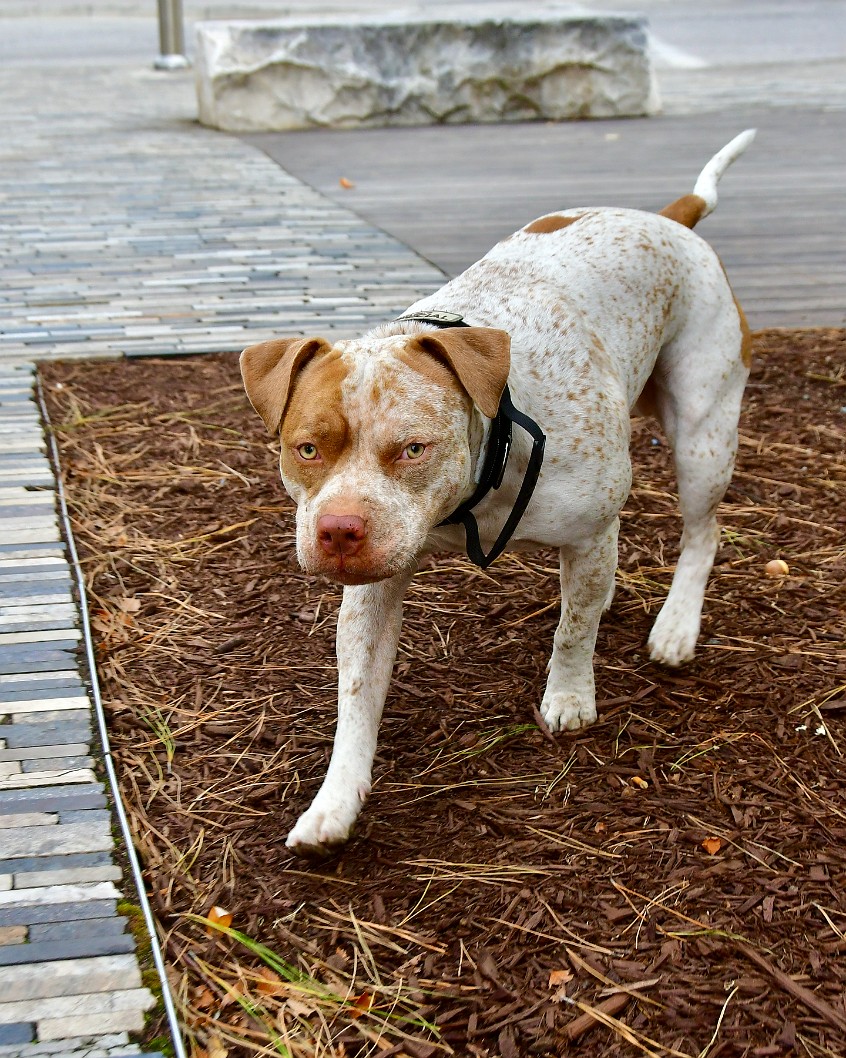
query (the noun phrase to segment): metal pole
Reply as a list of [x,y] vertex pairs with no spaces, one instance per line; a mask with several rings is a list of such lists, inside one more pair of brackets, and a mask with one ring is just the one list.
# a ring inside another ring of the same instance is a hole
[[158,9],[160,54],[153,64],[156,69],[165,70],[183,69],[190,65],[185,54],[182,0],[158,0]]

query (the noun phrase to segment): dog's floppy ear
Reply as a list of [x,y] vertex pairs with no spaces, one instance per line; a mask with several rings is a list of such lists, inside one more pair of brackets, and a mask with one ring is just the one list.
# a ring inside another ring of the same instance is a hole
[[287,338],[271,340],[249,347],[242,352],[240,359],[240,367],[245,390],[252,405],[264,421],[269,431],[274,434],[278,434],[288,401],[293,379],[297,371],[308,359],[330,348],[329,343],[321,338]]
[[479,409],[489,418],[496,417],[502,393],[507,381],[510,367],[510,336],[503,330],[479,327],[455,327],[422,334],[414,338],[411,347],[447,363]]

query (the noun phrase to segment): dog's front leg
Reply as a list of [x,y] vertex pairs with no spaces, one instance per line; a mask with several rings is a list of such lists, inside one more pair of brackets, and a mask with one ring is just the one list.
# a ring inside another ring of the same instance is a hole
[[308,810],[301,816],[287,838],[286,846],[302,854],[324,853],[347,841],[362,806],[370,791],[371,771],[376,748],[378,730],[395,658],[401,625],[403,598],[412,574],[402,574],[388,580],[368,585],[345,587],[339,615],[336,644],[339,674],[338,719],[330,764],[324,781]]
[[551,730],[575,730],[588,725],[596,719],[593,655],[600,618],[612,595],[617,561],[617,540],[619,523],[617,519],[594,538],[580,547],[562,548],[560,552],[561,616],[555,633],[553,651],[548,667],[548,681],[541,705],[541,714]]

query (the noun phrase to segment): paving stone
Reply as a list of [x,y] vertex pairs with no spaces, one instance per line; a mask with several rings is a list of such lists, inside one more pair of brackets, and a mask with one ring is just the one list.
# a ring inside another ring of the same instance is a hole
[[[60,960],[74,960],[87,957],[135,952],[135,942],[132,935],[99,935],[86,933],[85,937],[40,943],[30,940],[29,944],[0,946],[0,966],[8,966]],[[128,1028],[131,1026],[114,1026]]]
[[23,747],[52,746],[63,742],[89,745],[92,733],[90,721],[68,720],[64,719],[44,722],[34,722],[23,724],[4,724],[2,736],[9,749]]
[[18,714],[17,706],[13,704],[11,714],[11,724],[30,724],[41,725],[54,722],[80,725],[89,722],[91,718],[91,706],[89,702],[85,707],[76,706],[72,709],[44,709]]
[[[156,1002],[147,988],[131,989],[120,989],[110,993],[93,993],[45,999],[25,1000],[0,1005],[0,1018],[7,1019],[17,1018],[21,1021],[38,1022],[40,1028],[46,1016],[52,1019],[89,1016],[96,1016],[124,1011],[143,1011],[151,1008]],[[44,1035],[39,1031],[39,1036],[43,1041]]]
[[32,691],[44,692],[64,687],[76,688],[76,693],[81,693],[85,690],[80,681],[78,672],[74,669],[68,669],[60,672],[44,673],[37,672],[33,673],[0,674],[0,694],[4,700],[10,700],[7,691],[25,691],[27,697],[32,697]]
[[70,810],[60,812],[59,822],[63,825],[77,825],[88,826],[105,830],[111,826],[111,812],[107,810]]
[[97,1046],[93,1048],[90,1036],[73,1038],[57,1041],[41,1041],[23,1049],[13,1047],[0,1047],[0,1058],[112,1058],[119,1053],[141,1058],[140,1049],[130,1043],[127,1032],[105,1034],[97,1038]]
[[44,907],[54,903],[101,901],[107,899],[118,899],[121,894],[110,881],[69,885],[53,885],[22,890],[0,891],[0,909],[9,909],[13,907],[33,906]]
[[33,1001],[46,998],[136,989],[141,987],[140,971],[133,955],[121,954],[64,961],[52,961],[24,966],[0,968],[0,994],[3,1005],[26,1000]]
[[45,646],[38,644],[27,644],[20,646],[0,646],[0,673],[15,673],[54,672],[67,669],[69,664],[73,664],[77,643],[72,641],[67,641],[60,644],[52,644]]
[[116,900],[94,900],[81,903],[72,902],[51,904],[42,906],[28,905],[5,907],[0,906],[0,927],[19,925],[31,926],[35,924],[59,921],[71,921],[105,917],[116,914]]
[[[27,746],[16,748],[6,748],[0,749],[0,762],[15,761],[44,762],[44,767],[48,767],[47,761],[52,758],[62,758],[85,755],[88,749],[88,743],[71,743],[63,744],[59,743],[42,746]],[[16,725],[8,724],[2,727],[11,727]],[[64,766],[71,766],[63,760]]]
[[14,890],[22,890],[28,888],[35,888],[106,881],[116,882],[121,880],[123,872],[115,863],[101,866],[67,867],[58,869],[26,872],[17,872],[12,876]]
[[16,813],[12,814],[0,815],[0,830],[11,827],[26,827],[35,826],[54,825],[59,822],[59,818],[57,814],[42,813]]
[[0,945],[17,944],[22,944],[27,940],[28,934],[27,926],[7,926],[5,927],[0,927]]
[[6,631],[0,630],[0,647],[30,643],[34,644],[51,642],[60,643],[77,643],[82,637],[82,632],[76,629],[69,630],[61,629],[45,629],[21,631]]
[[112,848],[109,819],[104,823],[100,822],[80,824],[11,828],[3,832],[2,850],[6,859],[27,855],[55,855],[63,853],[94,852]]
[[0,873],[22,874],[35,872],[48,874],[54,871],[77,868],[97,868],[111,866],[113,860],[109,851],[101,851],[90,853],[80,853],[51,856],[27,856],[0,860]]
[[49,786],[59,783],[74,783],[87,784],[96,782],[96,776],[92,769],[67,770],[61,769],[23,773],[4,776],[0,765],[0,790],[20,789],[31,789],[42,786]]
[[[90,933],[101,935],[120,935],[126,932],[127,920],[121,917],[109,918],[89,919],[80,921],[38,924],[30,927],[28,933],[30,940],[34,942],[45,942],[80,938]],[[11,930],[21,930],[26,937],[27,932],[24,927],[7,927]],[[0,943],[2,943],[2,934],[0,934]]]
[[[86,995],[27,1002],[10,1003],[0,1016],[23,1019],[28,1018],[37,1023],[39,1041],[49,1040],[53,1036],[58,1039],[67,1039],[67,1034],[56,1035],[52,1025],[61,1020],[75,1033],[112,1032],[116,1028],[136,1030],[136,1018],[156,1002],[147,988],[136,988]],[[97,1029],[90,1029],[92,1024],[99,1025]]]
[[71,756],[22,761],[22,772],[26,775],[39,772],[43,769],[59,771],[63,770],[92,769],[95,764],[94,757],[81,755],[79,756]]
[[29,1043],[35,1039],[35,1024],[19,1022],[12,1024],[0,1024],[0,1045],[20,1044]]
[[3,708],[8,708],[11,713],[19,711],[23,712],[48,710],[63,710],[69,708],[75,708],[87,711],[90,707],[90,701],[82,684],[78,679],[76,685],[51,688],[42,691],[26,689],[4,689],[2,693]]
[[64,810],[69,811],[105,807],[106,801],[103,784],[95,781],[88,790],[77,786],[65,786],[57,785],[50,789],[14,790],[0,791],[0,812],[5,813],[30,812],[55,812]]
[[125,1030],[131,1032],[142,1032],[145,1023],[144,1010],[136,1009],[92,1015],[84,1015],[80,1017],[46,1018],[37,1023],[38,1040],[64,1039],[74,1033],[87,1032],[91,1034]]
[[[32,713],[47,713],[68,712],[74,710],[82,711],[72,718],[79,719],[83,715],[88,715],[91,705],[87,696],[75,694],[70,694],[62,698],[33,698],[29,700],[10,701],[4,705],[9,715],[14,717],[13,724],[26,724],[24,717]],[[39,719],[34,715],[33,719]]]

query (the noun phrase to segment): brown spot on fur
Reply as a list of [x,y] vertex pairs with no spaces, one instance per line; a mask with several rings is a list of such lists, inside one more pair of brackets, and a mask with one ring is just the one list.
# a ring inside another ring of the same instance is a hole
[[707,207],[705,201],[699,195],[689,194],[678,199],[660,211],[658,215],[666,217],[692,230],[703,216]]
[[510,336],[497,328],[446,328],[432,334],[426,333],[413,337],[400,358],[418,372],[428,359],[447,364],[474,402],[487,417],[493,418],[497,412],[510,367]]
[[[347,365],[343,362],[339,353],[333,351],[306,364],[295,379],[281,428],[281,454],[287,472],[293,473],[307,484],[324,473],[327,466],[335,463],[349,442],[348,424],[342,412],[341,386],[348,373]],[[307,442],[315,444],[320,452],[322,462],[308,463],[295,462],[290,449]]]
[[582,214],[575,216],[571,216],[549,215],[538,219],[529,224],[523,229],[525,233],[532,234],[546,234],[555,232],[571,225],[581,218]]
[[732,294],[739,318],[742,338],[741,339],[741,358],[744,365],[748,370],[751,367],[752,359],[752,343],[751,332],[744,312],[739,302],[736,297]]
[[284,338],[264,342],[245,349],[241,355],[240,362],[242,377],[247,394],[253,406],[262,418],[271,433],[278,433],[297,371],[312,358],[321,356],[332,348],[323,338]]
[[744,365],[748,370],[751,366],[752,360],[752,345],[751,332],[744,312],[737,298],[732,290],[725,267],[721,259],[718,257],[719,262],[727,281],[738,313],[741,336],[741,358]]

